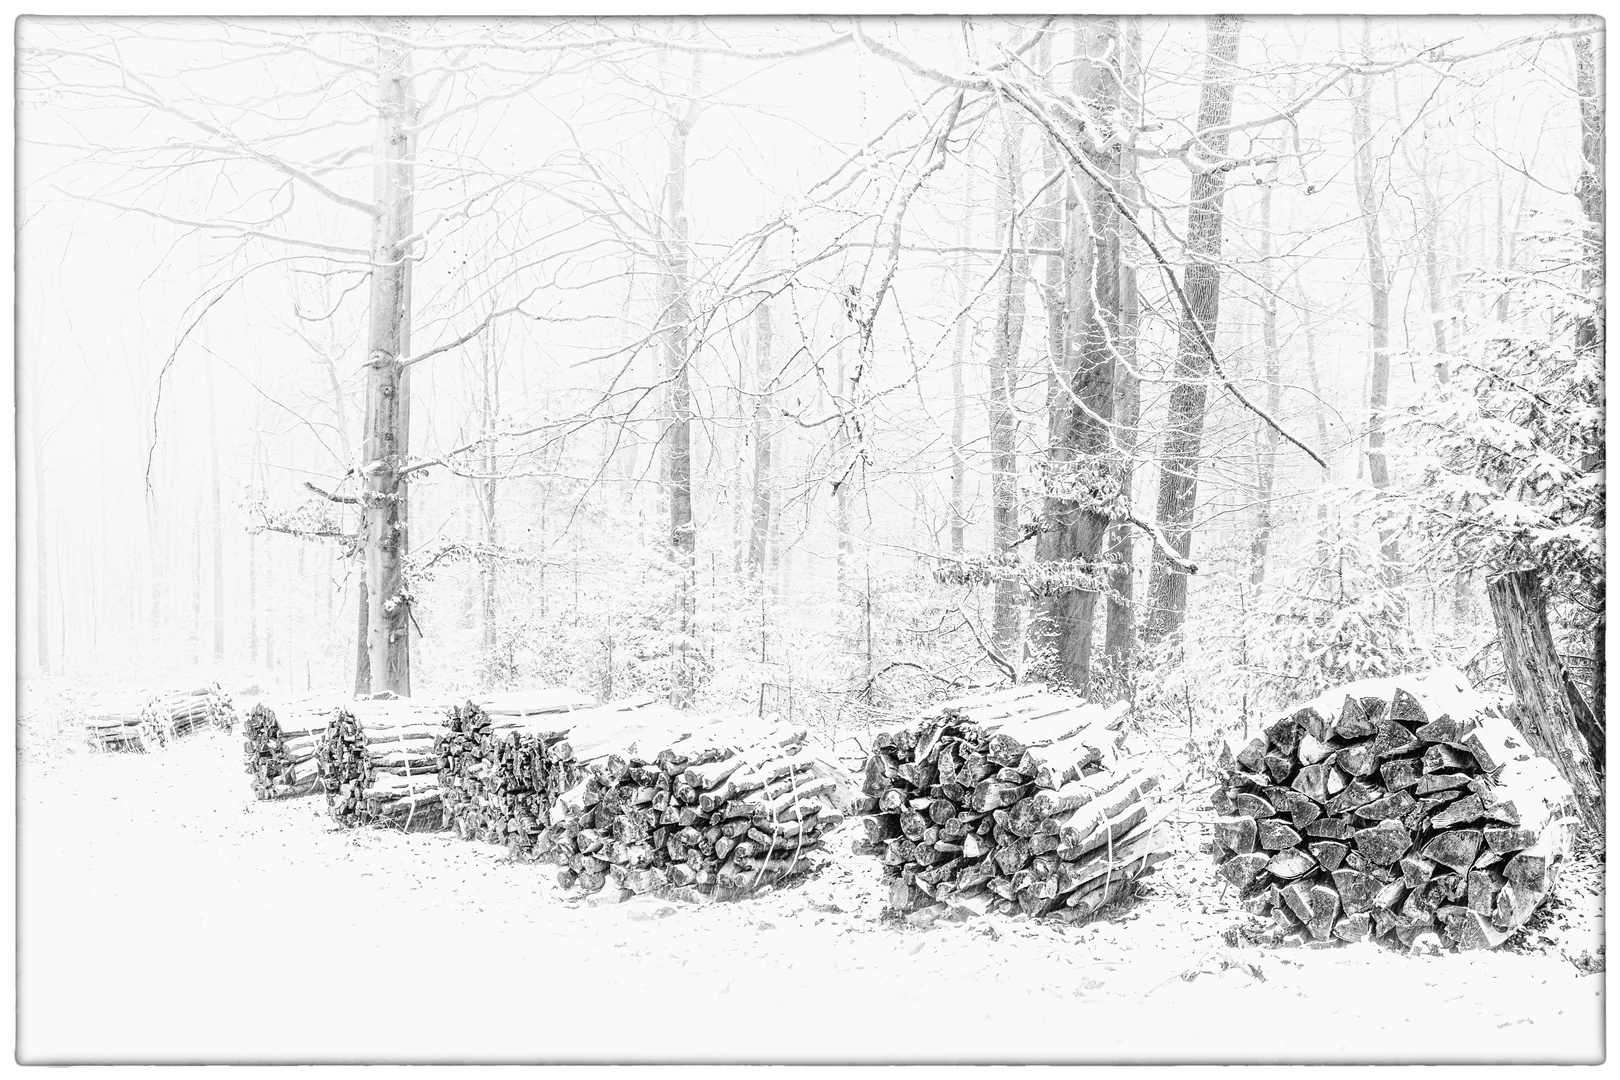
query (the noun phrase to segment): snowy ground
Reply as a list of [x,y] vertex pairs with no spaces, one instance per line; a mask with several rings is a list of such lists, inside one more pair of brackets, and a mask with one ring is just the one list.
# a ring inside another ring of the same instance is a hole
[[1595,1062],[1603,1060],[1601,865],[1590,853],[1567,875],[1558,904],[1516,947],[1495,953],[1408,958],[1369,945],[1327,950],[1229,948],[1221,936],[1245,919],[1220,901],[1193,820],[1181,828],[1182,850],[1115,921],[1065,930],[995,917],[918,929],[883,920],[876,866],[848,855],[849,831],[822,873],[800,886],[743,903],[696,906],[641,898],[618,905],[559,891],[550,867],[507,863],[503,850],[441,836],[334,830],[316,799],[256,804],[238,762],[240,739],[211,732],[151,756],[95,755],[25,745],[20,795],[19,1062],[135,1061],[961,1061],[1230,1061]]

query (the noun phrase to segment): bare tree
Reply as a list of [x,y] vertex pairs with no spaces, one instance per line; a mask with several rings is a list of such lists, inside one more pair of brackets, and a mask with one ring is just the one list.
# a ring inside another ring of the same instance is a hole
[[[1020,178],[1023,166],[1021,147],[1024,123],[1005,106],[1000,107],[1002,132],[996,183],[996,221],[998,237],[1003,241],[1002,268],[996,281],[996,315],[989,415],[992,495],[992,522],[993,550],[998,557],[1011,556],[1019,540],[1018,499],[1017,419],[1013,399],[1022,345],[1028,256],[1024,254],[1016,210],[1020,202]],[[1015,656],[1019,630],[1021,585],[1012,575],[1000,575],[995,584],[992,642],[1003,656]]]
[[[1357,200],[1366,243],[1366,263],[1371,299],[1371,360],[1369,368],[1367,443],[1368,476],[1376,489],[1387,489],[1391,484],[1386,448],[1390,377],[1390,281],[1383,244],[1377,189],[1379,184],[1373,150],[1370,116],[1372,76],[1363,74],[1353,100],[1352,138],[1355,145],[1354,157]],[[1384,526],[1380,531],[1384,581],[1392,584],[1400,580],[1399,541],[1392,527]],[[1370,60],[1369,20],[1363,19],[1362,52]]]
[[[1121,187],[1122,157],[1119,144],[1111,140],[1088,151],[1091,168],[1076,180],[1076,198],[1064,241],[1067,287],[1064,310],[1066,368],[1072,370],[1053,406],[1058,418],[1056,436],[1048,457],[1047,494],[1037,544],[1038,561],[1071,570],[1072,578],[1043,587],[1038,619],[1040,650],[1053,675],[1085,694],[1090,685],[1095,604],[1109,577],[1097,567],[1117,499],[1120,467],[1111,440],[1120,326],[1120,215],[1113,193]],[[1090,17],[1076,21],[1073,94],[1104,115],[1118,108],[1121,80],[1118,18]]]
[[[1182,314],[1176,365],[1177,380],[1170,395],[1166,440],[1160,466],[1157,523],[1176,553],[1185,558],[1191,555],[1193,511],[1196,505],[1209,372],[1209,343],[1214,340],[1218,322],[1221,282],[1220,264],[1224,215],[1225,170],[1217,166],[1193,173],[1185,248],[1187,263],[1184,275],[1188,309]],[[1242,21],[1239,16],[1211,16],[1207,21],[1208,46],[1197,119],[1197,150],[1218,160],[1226,156]],[[1181,628],[1187,609],[1187,576],[1173,564],[1162,549],[1155,548],[1149,580],[1150,617],[1145,637],[1156,642]]]
[[670,703],[685,709],[692,705],[696,676],[690,649],[696,614],[696,533],[692,509],[691,345],[688,338],[692,318],[689,225],[686,202],[688,140],[704,104],[702,55],[693,54],[684,90],[669,94],[668,154],[659,249],[664,285],[664,342],[665,376],[668,381],[669,418],[665,440],[670,550],[676,573],[674,669]]

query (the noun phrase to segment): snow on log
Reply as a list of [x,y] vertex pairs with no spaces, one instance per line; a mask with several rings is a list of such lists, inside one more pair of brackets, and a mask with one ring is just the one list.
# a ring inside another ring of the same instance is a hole
[[244,722],[244,769],[251,777],[254,792],[259,801],[312,795],[321,789],[315,760],[317,744],[324,735],[335,712],[350,701],[348,697],[325,695],[292,700],[272,699],[258,702],[253,706]]
[[440,830],[445,827],[436,740],[448,727],[449,707],[442,702],[388,696],[346,701],[335,710],[317,743],[314,758],[330,816],[344,826],[379,825],[411,832]]
[[95,699],[83,717],[84,736],[88,746],[102,752],[150,752],[164,745],[167,739],[167,729],[147,711],[148,699],[134,694],[103,694]]
[[[916,728],[877,735],[862,778],[864,837],[855,841],[855,853],[879,858],[889,881],[889,907],[904,913],[922,910],[1018,913],[1071,921],[1085,920],[1110,901],[1130,894],[1130,884],[1169,856],[1169,838],[1160,827],[1166,813],[1153,796],[1160,783],[1156,771],[1141,760],[1110,760],[1125,703],[1102,707],[1031,684],[943,703],[923,717]],[[1256,833],[1251,822],[1247,842],[1252,850]]]
[[596,706],[594,699],[574,691],[560,688],[506,693],[474,700],[450,710],[447,730],[439,736],[435,745],[447,825],[462,838],[505,844],[516,858],[531,849],[540,831],[549,823],[549,804],[564,791],[563,779],[546,758],[546,751],[567,736],[575,713]]
[[230,697],[215,681],[193,689],[164,692],[153,696],[144,709],[150,723],[156,725],[170,737],[181,737],[209,728],[229,733],[235,730],[238,719]]
[[1237,891],[1244,910],[1273,919],[1264,936],[1275,943],[1379,940],[1411,949],[1420,938],[1457,949],[1495,948],[1521,927],[1553,888],[1576,828],[1573,794],[1551,763],[1535,754],[1496,699],[1472,690],[1459,672],[1444,667],[1427,673],[1343,685],[1266,724],[1260,735],[1222,752],[1212,847],[1218,874]]
[[702,722],[647,700],[570,714],[568,731],[545,749],[547,790],[562,789],[549,806],[547,824],[522,855],[559,865],[559,884],[586,892],[611,891],[622,899],[642,892],[686,899],[744,897],[804,870],[830,830],[841,822],[855,796],[855,784],[836,765],[809,749],[806,732],[773,725],[751,718]]

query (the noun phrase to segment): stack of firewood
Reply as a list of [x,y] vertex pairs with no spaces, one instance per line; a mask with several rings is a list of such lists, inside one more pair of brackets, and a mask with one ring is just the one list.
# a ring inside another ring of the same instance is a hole
[[1264,726],[1263,733],[1222,755],[1212,849],[1221,876],[1236,889],[1246,911],[1273,919],[1262,935],[1269,941],[1291,943],[1378,940],[1412,949],[1497,947],[1522,926],[1553,887],[1575,830],[1572,793],[1549,762],[1534,755],[1499,703],[1470,689],[1459,672],[1444,669],[1424,675],[1365,681],[1339,687]]
[[573,713],[596,705],[590,697],[565,688],[511,693],[470,702],[451,709],[447,731],[438,738],[436,749],[447,824],[464,839],[478,839],[507,845],[515,857],[532,848],[536,836],[549,822],[549,805],[564,791],[560,770],[553,768],[545,752],[566,737]]
[[348,701],[336,709],[316,746],[315,763],[330,815],[343,826],[380,825],[415,832],[444,828],[443,802],[438,778],[439,760],[434,748],[436,739],[447,730],[448,710],[445,703],[387,697]]
[[165,744],[166,730],[148,714],[146,699],[133,694],[103,695],[91,705],[84,717],[85,742],[92,748],[104,752],[149,752]]
[[327,730],[334,712],[349,700],[335,695],[292,701],[260,701],[252,707],[244,724],[244,770],[253,777],[252,787],[257,798],[264,800],[310,795],[320,790],[319,777],[315,760],[317,745]]
[[238,719],[230,698],[218,683],[210,683],[198,688],[162,693],[152,698],[145,707],[149,722],[160,728],[171,737],[182,737],[204,729],[220,730],[228,733],[234,731]]
[[663,710],[628,710],[617,715],[606,709],[576,715],[568,738],[552,746],[547,755],[573,782],[551,808],[552,824],[540,836],[534,853],[560,866],[559,885],[590,893],[611,887],[621,899],[637,893],[657,893],[685,899],[735,899],[780,882],[808,866],[808,857],[822,847],[826,833],[840,822],[854,795],[853,785],[836,765],[807,748],[807,734],[749,720],[708,723],[692,731],[689,718]]
[[1168,812],[1148,796],[1159,787],[1159,774],[1142,759],[1113,759],[1125,703],[1108,708],[1046,691],[1038,684],[947,702],[922,718],[918,727],[876,736],[862,783],[865,838],[855,843],[855,853],[880,858],[889,881],[889,907],[897,912],[972,913],[1001,912],[1079,921],[1129,892],[1134,881],[1168,856],[1168,835],[1159,827]]

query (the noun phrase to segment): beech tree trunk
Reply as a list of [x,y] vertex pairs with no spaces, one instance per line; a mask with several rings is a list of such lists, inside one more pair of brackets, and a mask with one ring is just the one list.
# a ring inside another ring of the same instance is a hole
[[[965,448],[966,403],[965,376],[970,339],[969,328],[972,321],[968,277],[971,264],[969,253],[964,249],[959,255],[957,269],[959,315],[954,329],[954,344],[951,368],[952,400],[951,438],[952,442],[951,499],[949,512],[950,552],[959,559],[965,551],[965,527],[967,521],[965,499],[967,463]],[[959,245],[965,249],[972,243],[973,173],[970,169],[964,172],[964,211],[958,226]]]
[[[1137,288],[1137,259],[1125,247],[1127,233],[1121,229],[1120,292],[1120,313],[1113,386],[1116,439],[1124,459],[1119,472],[1120,499],[1131,501],[1137,430],[1140,418],[1140,389],[1135,371],[1140,320],[1140,299]],[[1134,656],[1136,632],[1134,593],[1134,527],[1125,522],[1110,526],[1108,552],[1114,566],[1107,603],[1105,630],[1105,654],[1121,677],[1127,674]],[[1121,66],[1122,99],[1119,106],[1128,124],[1141,122],[1141,16],[1126,17]],[[1135,155],[1127,155],[1122,159],[1121,194],[1133,213],[1141,202]]]
[[686,201],[688,139],[700,109],[701,56],[694,56],[685,102],[676,106],[671,119],[664,193],[664,221],[661,248],[665,294],[664,372],[669,388],[669,418],[666,453],[670,553],[676,572],[674,670],[669,702],[676,708],[690,708],[695,692],[695,673],[689,649],[695,621],[695,533],[692,504],[692,456],[689,323],[691,317],[689,231]]
[[763,299],[756,309],[754,343],[756,364],[755,395],[752,423],[752,436],[754,448],[753,493],[749,540],[749,570],[755,580],[764,580],[773,509],[773,454],[774,432],[770,415],[772,403],[774,329],[769,299]]
[[[1281,375],[1274,274],[1270,262],[1272,255],[1272,188],[1268,185],[1263,191],[1261,203],[1259,262],[1255,270],[1255,278],[1261,297],[1261,336],[1267,388],[1267,412],[1274,417],[1280,414]],[[1273,500],[1277,455],[1280,439],[1274,427],[1262,424],[1256,488],[1257,518],[1251,549],[1251,585],[1258,591],[1264,584],[1273,523]]]
[[[1042,529],[1037,539],[1037,559],[1090,579],[1041,589],[1033,633],[1044,676],[1083,695],[1089,692],[1100,559],[1118,484],[1119,465],[1111,446],[1109,426],[1114,415],[1114,379],[1120,330],[1120,242],[1117,207],[1088,180],[1082,183],[1064,242],[1067,277],[1064,351],[1072,360],[1072,373],[1052,403],[1056,433],[1050,453]],[[1117,17],[1078,19],[1075,31],[1074,93],[1105,114],[1118,106],[1120,81],[1119,30]],[[1119,145],[1112,143],[1090,155],[1097,170],[1117,189],[1122,175]]]
[[[1196,504],[1207,396],[1208,360],[1196,329],[1213,344],[1218,324],[1225,178],[1222,170],[1195,173],[1191,186],[1183,284],[1192,316],[1182,312],[1176,363],[1177,380],[1170,393],[1166,443],[1161,460],[1156,521],[1173,550],[1186,559],[1192,552],[1192,517]],[[1229,139],[1220,129],[1230,121],[1234,91],[1233,74],[1239,51],[1242,16],[1210,16],[1207,21],[1208,46],[1197,123],[1204,155],[1226,155]],[[1154,643],[1181,629],[1187,611],[1187,577],[1155,547],[1150,569],[1149,596],[1151,611],[1145,637]]]
[[[1023,334],[1025,282],[1028,274],[1028,255],[1023,253],[1016,214],[1020,201],[1022,122],[1002,107],[1002,141],[997,179],[996,206],[998,238],[1003,244],[1003,269],[998,276],[995,351],[992,363],[989,417],[991,465],[993,538],[992,550],[997,557],[1012,557],[1019,539],[1017,481],[1016,426],[1013,398]],[[1004,575],[995,581],[992,640],[998,652],[1016,665],[1021,584]]]
[[478,349],[480,398],[479,425],[481,436],[485,441],[480,471],[482,475],[472,480],[475,499],[479,508],[481,539],[486,553],[478,561],[478,618],[481,644],[487,660],[496,643],[497,593],[497,562],[495,555],[499,542],[497,500],[499,491],[498,462],[494,437],[498,429],[501,407],[500,370],[496,344],[491,330],[480,336]]
[[1602,718],[1591,709],[1578,690],[1556,650],[1547,615],[1547,601],[1537,570],[1518,570],[1503,575],[1487,584],[1487,593],[1498,630],[1509,682],[1520,706],[1520,728],[1537,752],[1551,760],[1574,790],[1584,822],[1600,835],[1604,827],[1605,730]]
[[[835,591],[839,603],[840,621],[847,628],[847,635],[853,640],[853,621],[849,617],[848,607],[853,603],[852,568],[853,545],[850,530],[850,504],[854,467],[850,460],[852,452],[853,440],[848,420],[841,415],[836,435],[834,463],[837,477],[842,477],[834,493],[835,532],[837,541],[835,566],[836,578]],[[844,345],[836,346],[836,389],[841,413],[849,407],[848,375]]]
[[[31,432],[30,451],[33,478],[32,505],[34,520],[34,535],[35,609],[38,669],[40,673],[48,676],[51,672],[51,651],[49,641],[49,625],[46,494],[43,460],[44,436],[38,425],[36,412],[40,396],[34,394],[28,407]],[[158,593],[154,565],[154,610]]]
[[402,362],[409,346],[410,282],[409,242],[414,220],[414,93],[409,20],[397,16],[377,20],[378,121],[374,152],[374,200],[380,211],[373,226],[365,427],[362,447],[369,691],[410,695],[409,605],[403,579],[403,559],[408,550],[407,485],[402,471],[409,452],[408,374]]
[[[1375,489],[1388,489],[1390,478],[1386,452],[1385,413],[1388,407],[1390,380],[1390,281],[1382,240],[1375,157],[1372,150],[1370,120],[1372,76],[1363,75],[1353,104],[1352,137],[1355,147],[1355,176],[1358,205],[1365,235],[1367,271],[1371,296],[1371,360],[1368,385],[1367,474]],[[1393,529],[1383,528],[1380,533],[1382,561],[1381,577],[1388,585],[1397,585],[1401,577],[1398,539]],[[1364,23],[1363,53],[1368,51],[1368,38]]]

